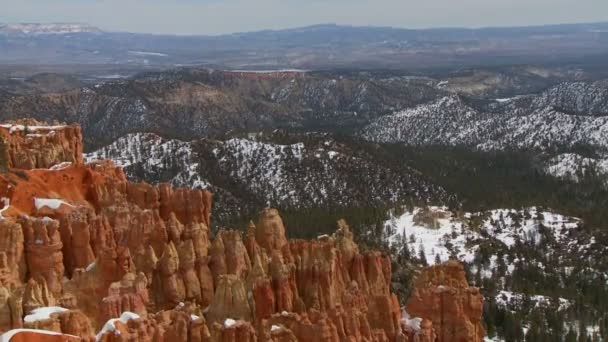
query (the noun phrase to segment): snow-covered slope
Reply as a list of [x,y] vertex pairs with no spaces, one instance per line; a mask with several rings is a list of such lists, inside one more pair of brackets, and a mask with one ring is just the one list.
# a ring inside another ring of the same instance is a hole
[[[579,219],[568,217],[548,211],[542,211],[536,208],[528,208],[523,210],[501,209],[476,213],[465,213],[458,218],[446,208],[434,207],[416,208],[399,216],[394,216],[384,224],[390,244],[395,245],[405,245],[414,256],[424,256],[429,264],[446,261],[452,257],[472,265],[477,258],[481,242],[490,241],[503,251],[515,250],[516,246],[522,244],[534,247],[544,244],[552,243],[560,246],[562,250],[550,252],[559,253],[567,252],[576,255],[585,255],[596,241],[578,241],[575,231],[580,223]],[[510,261],[506,268],[512,272],[520,260],[516,258]],[[491,256],[486,267],[496,267],[496,256]],[[603,246],[604,250],[608,251],[608,247]]]
[[581,145],[608,148],[608,117],[596,117],[585,115],[572,115],[549,109],[542,110],[529,115],[520,115],[511,113],[499,113],[481,112],[468,105],[459,96],[450,96],[431,103],[425,104],[390,115],[381,117],[363,129],[362,136],[366,139],[378,142],[399,142],[411,145],[461,145],[479,148],[485,150],[500,150],[510,148],[526,149],[533,148],[542,150],[559,146],[574,146]]
[[163,139],[155,134],[145,133],[138,133],[125,136],[117,140],[112,144],[84,156],[86,162],[98,160],[111,159],[119,166],[123,167],[129,176],[156,182],[168,182],[176,186],[185,186],[197,188],[207,188],[210,184],[197,173],[198,163],[194,160],[191,143],[172,139]]
[[561,83],[538,94],[518,96],[508,99],[497,99],[496,103],[491,104],[487,107],[492,111],[499,112],[509,112],[521,114],[529,114],[547,109],[547,108],[566,113],[577,115],[602,116],[608,115],[608,81],[587,82],[567,82]]
[[124,168],[130,179],[154,182],[170,182],[177,186],[184,186],[209,188],[214,192],[217,205],[213,215],[236,215],[247,207],[258,207],[268,205],[284,208],[339,207],[366,207],[395,203],[409,199],[426,202],[431,201],[445,202],[449,196],[443,189],[431,183],[416,171],[405,167],[390,167],[379,162],[374,155],[362,153],[340,144],[326,135],[308,135],[299,142],[284,144],[240,138],[234,138],[223,141],[205,139],[191,142],[165,139],[153,134],[130,134],[105,147],[86,155],[85,160],[111,159]]
[[600,176],[608,177],[608,157],[593,158],[589,157],[585,157],[575,153],[563,153],[552,158],[546,163],[545,172],[555,177],[569,179],[575,181],[579,181],[580,177],[589,173],[592,172]]
[[[457,213],[441,207],[423,207],[393,215],[385,224],[385,238],[393,248],[393,253],[400,254],[405,253],[431,265],[453,258],[462,261],[466,266],[471,282],[480,287],[486,298],[485,314],[494,319],[497,311],[516,313],[525,329],[536,314],[542,317],[558,314],[562,316],[566,326],[576,325],[581,310],[603,315],[581,297],[581,288],[600,288],[606,284],[608,274],[603,260],[608,248],[602,239],[583,228],[583,222],[577,218],[565,216],[548,209],[534,208],[516,209],[499,209],[475,213]],[[493,335],[498,340],[505,337]]]

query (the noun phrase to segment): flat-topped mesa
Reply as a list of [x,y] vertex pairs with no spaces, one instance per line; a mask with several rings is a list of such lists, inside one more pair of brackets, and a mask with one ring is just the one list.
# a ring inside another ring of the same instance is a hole
[[83,150],[81,129],[79,125],[64,125],[60,124],[50,125],[30,119],[26,119],[0,125],[0,137],[4,143],[4,151],[0,151],[9,168],[26,169],[60,167],[68,163],[83,164],[82,150]]

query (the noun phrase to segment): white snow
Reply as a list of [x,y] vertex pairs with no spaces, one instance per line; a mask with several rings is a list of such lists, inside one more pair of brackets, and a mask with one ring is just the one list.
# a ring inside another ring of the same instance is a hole
[[51,171],[56,171],[65,169],[71,166],[72,164],[72,162],[61,162],[61,163],[54,165],[51,167],[50,168]]
[[497,102],[502,103],[510,102],[517,99],[524,97],[526,95],[520,95],[516,96],[507,98],[499,98],[493,99]]
[[504,342],[504,339],[502,339],[498,337],[490,337],[486,336],[485,338],[484,336],[484,342]]
[[30,133],[26,134],[26,137],[31,138],[49,137],[53,136],[56,134],[55,131],[50,131],[47,133],[43,133],[45,134],[39,133]]
[[112,144],[94,152],[83,155],[85,162],[90,163],[101,160],[110,159],[114,161],[117,166],[125,168],[127,173],[129,172],[128,168],[134,165],[141,164],[144,169],[151,172],[155,170],[162,169],[167,165],[177,163],[176,167],[179,171],[170,182],[173,186],[186,186],[194,188],[208,188],[210,185],[206,180],[202,179],[198,171],[199,164],[193,154],[191,143],[177,140],[166,140],[154,134],[144,133],[138,133],[125,136],[117,140]]
[[96,341],[100,341],[102,337],[105,333],[114,332],[116,328],[115,326],[115,322],[119,321],[124,324],[128,324],[127,323],[129,320],[138,319],[141,317],[140,316],[134,313],[130,312],[123,312],[119,318],[114,318],[107,321],[102,328],[98,333],[96,336]]
[[[63,125],[47,126],[39,126],[35,125],[33,126],[29,126],[18,124],[0,124],[0,127],[9,129],[9,133],[14,133],[19,131],[23,131],[27,128],[28,132],[46,131],[45,135],[51,133],[47,131],[49,131],[60,130],[65,128],[67,126]],[[34,133],[29,133],[32,134],[36,134]]]
[[96,261],[91,262],[86,268],[85,271],[88,272],[93,270],[96,266]]
[[408,331],[415,332],[419,332],[421,328],[422,318],[412,318],[404,309],[402,312],[402,316],[401,321],[405,326]]
[[[496,298],[496,303],[501,307],[509,309],[511,308],[516,309],[521,307],[524,300],[525,295],[520,293],[516,293],[509,291],[500,291]],[[547,307],[551,305],[552,299],[546,296],[538,295],[528,296],[532,304],[536,307]],[[561,311],[567,309],[572,304],[569,300],[562,298],[558,298],[559,304],[557,309]]]
[[579,181],[579,176],[583,175],[589,171],[593,170],[602,175],[608,176],[608,157],[606,156],[599,158],[588,158],[575,153],[563,153],[552,158],[547,162],[544,170],[548,174],[558,178],[570,179],[576,182]]
[[50,319],[51,314],[55,313],[59,313],[69,311],[68,309],[60,307],[54,306],[49,307],[42,307],[34,310],[24,318],[24,322],[29,323],[42,320]]
[[554,110],[551,106],[540,109],[531,108],[532,113],[520,113],[521,108],[507,112],[482,112],[470,106],[459,97],[452,95],[428,103],[377,118],[362,130],[361,136],[369,141],[395,143],[399,142],[411,145],[445,145],[449,146],[464,145],[477,148],[485,151],[502,150],[507,148],[545,150],[555,147],[572,147],[580,145],[608,148],[608,116],[572,115]]
[[144,56],[163,57],[168,57],[168,54],[156,52],[140,51],[128,51],[128,54],[140,56]]
[[2,220],[4,219],[3,214],[10,206],[10,199],[5,197],[1,197],[0,200],[3,204],[3,208],[1,209],[0,210],[0,220]]
[[[463,223],[458,221],[453,218],[451,213],[445,208],[433,207],[428,207],[429,212],[436,216],[435,226],[431,227],[415,222],[415,217],[422,213],[423,209],[419,208],[415,208],[413,212],[408,212],[398,217],[392,217],[385,224],[385,228],[389,234],[389,243],[394,244],[400,241],[405,241],[408,247],[414,250],[417,257],[423,251],[426,259],[429,264],[434,264],[437,254],[442,262],[449,260],[452,254],[445,244],[449,241],[453,245],[459,259],[467,260],[471,258],[471,253],[465,249],[466,240],[477,236],[477,234],[467,231],[466,234],[460,234],[463,227]],[[455,231],[459,233],[455,238],[451,238],[451,234]]]
[[34,197],[34,204],[36,209],[39,210],[45,206],[49,208],[54,210],[58,209],[61,205],[66,205],[72,207],[72,205],[60,199],[56,199],[38,198]]
[[245,69],[241,70],[226,70],[226,72],[239,73],[257,73],[261,74],[276,73],[304,73],[308,72],[308,70],[300,69],[286,69],[266,70],[248,70]]
[[224,327],[227,328],[234,327],[232,326],[236,325],[236,321],[234,319],[228,318],[224,321]]
[[73,337],[78,338],[78,337],[73,335],[63,334],[51,331],[46,330],[30,329],[15,329],[7,331],[0,336],[0,342],[10,342],[13,336],[19,333],[24,332],[28,332],[40,334],[53,335],[61,335]]
[[[489,236],[510,248],[518,241],[541,243],[539,228],[541,224],[551,232],[555,240],[568,246],[575,242],[568,239],[568,231],[575,228],[579,225],[580,219],[567,217],[547,211],[540,211],[534,207],[523,210],[505,209],[498,209],[480,213],[465,213],[462,218],[458,218],[445,208],[436,207],[416,208],[411,212],[406,212],[396,218],[393,214],[385,224],[385,229],[389,243],[393,246],[401,242],[418,256],[423,252],[428,263],[433,265],[437,256],[443,263],[452,257],[469,264],[474,261],[478,245],[471,243],[480,238],[480,230],[470,229],[469,224],[472,218],[481,218],[481,229]],[[416,217],[432,216],[431,223],[416,222]],[[495,256],[490,259],[490,268],[495,267],[498,260]],[[506,263],[508,272],[514,271],[514,265]],[[588,248],[588,245],[578,245],[580,249]]]

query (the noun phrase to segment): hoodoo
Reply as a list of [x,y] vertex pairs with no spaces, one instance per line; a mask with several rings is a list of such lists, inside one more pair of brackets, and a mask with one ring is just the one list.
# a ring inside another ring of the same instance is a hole
[[[0,329],[10,341],[71,341],[78,337],[86,341],[431,341],[436,334],[440,341],[479,341],[484,334],[479,322],[481,309],[480,294],[468,288],[457,265],[447,264],[445,272],[433,268],[421,277],[424,289],[417,288],[408,308],[409,312],[427,319],[416,326],[402,316],[398,299],[390,290],[391,269],[389,258],[381,253],[359,249],[345,221],[340,221],[336,233],[313,241],[287,240],[281,215],[274,209],[264,209],[244,237],[237,231],[219,231],[212,240],[210,233],[211,193],[202,190],[175,189],[167,184],[154,185],[129,183],[122,171],[109,161],[83,164],[80,127],[27,122],[0,125],[5,148],[6,171],[0,175],[0,195],[3,204],[0,223]],[[450,286],[439,306],[425,306],[435,302],[440,281]],[[457,285],[445,274],[458,278]]]

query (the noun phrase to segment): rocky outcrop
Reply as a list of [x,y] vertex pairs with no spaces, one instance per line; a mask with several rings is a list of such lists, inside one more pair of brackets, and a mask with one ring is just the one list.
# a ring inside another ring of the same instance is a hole
[[81,128],[77,125],[46,125],[31,119],[14,121],[13,123],[0,125],[0,136],[4,142],[6,149],[5,159],[8,163],[8,167],[22,169],[49,168],[62,163],[73,163],[82,164],[83,159],[82,154],[83,149]]
[[[301,341],[356,342],[407,341],[409,332],[404,328],[398,299],[390,292],[391,269],[389,257],[376,251],[360,251],[346,222],[340,220],[336,233],[313,241],[287,240],[285,227],[277,209],[263,209],[255,225],[251,223],[245,236],[235,230],[222,230],[212,239],[209,232],[211,195],[203,190],[175,189],[166,184],[129,183],[122,172],[109,161],[84,165],[77,163],[53,170],[12,170],[0,175],[0,196],[4,201],[0,233],[5,239],[0,242],[0,332],[24,326],[91,339],[94,334],[99,341]],[[479,327],[475,295],[465,286],[452,285],[456,294],[445,298],[458,304],[468,323],[463,325],[457,320],[435,322],[436,316],[428,317],[444,331],[460,331],[469,323]],[[55,311],[47,317],[32,321],[24,318],[50,306]],[[418,333],[414,336],[433,336],[431,323],[424,325],[426,335]],[[451,278],[438,275],[430,286]],[[461,292],[469,295],[469,302],[459,302]],[[429,299],[423,288],[418,295],[422,301]]]
[[415,283],[413,293],[406,306],[407,312],[415,316],[431,320],[439,342],[460,341],[483,341],[485,333],[481,323],[483,306],[483,297],[478,288],[469,287],[463,267],[458,261],[448,261],[447,263],[425,269],[418,277]]
[[24,325],[25,329],[35,329],[55,332],[79,337],[81,341],[90,342],[95,341],[95,334],[92,328],[91,323],[87,316],[77,310],[65,310],[67,311],[53,313],[42,319],[34,320],[28,323],[26,315],[26,321]]
[[74,342],[83,341],[80,337],[72,335],[58,333],[49,331],[30,329],[16,329],[7,332],[2,335],[3,341],[14,342]]

